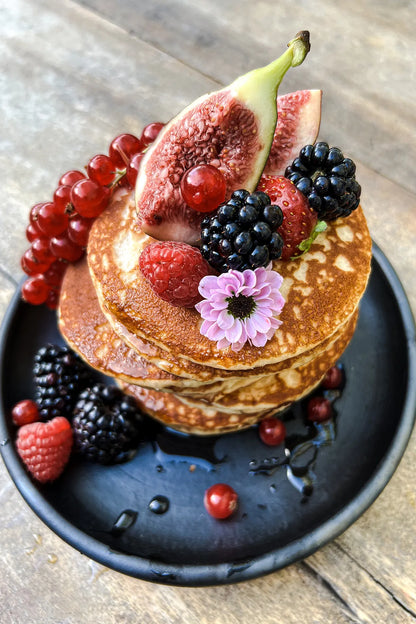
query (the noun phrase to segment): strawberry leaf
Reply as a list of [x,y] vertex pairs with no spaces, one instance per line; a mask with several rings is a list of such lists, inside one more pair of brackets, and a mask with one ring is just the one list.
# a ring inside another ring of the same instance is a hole
[[[325,221],[318,221],[315,226],[310,235],[307,239],[305,239],[299,243],[298,248],[304,253],[308,251],[320,232],[327,230],[327,225]],[[290,259],[296,259],[296,255],[295,257]]]

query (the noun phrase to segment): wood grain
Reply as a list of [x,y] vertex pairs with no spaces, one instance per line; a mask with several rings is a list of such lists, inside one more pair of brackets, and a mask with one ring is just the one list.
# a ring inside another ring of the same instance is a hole
[[[416,251],[416,181],[413,171],[416,160],[415,75],[413,58],[415,9],[413,3],[369,0],[338,3],[322,0],[313,3],[263,0],[254,4],[246,0],[155,1],[145,3],[123,0],[115,4],[109,0],[61,1],[0,0],[0,180],[2,189],[0,255],[0,313],[1,317],[21,275],[19,259],[26,246],[24,231],[30,205],[50,198],[61,172],[81,166],[94,154],[106,150],[110,139],[121,131],[139,132],[145,122],[168,119],[194,98],[234,79],[241,72],[271,60],[300,27],[311,29],[312,51],[304,65],[286,75],[283,91],[314,86],[325,89],[321,137],[345,147],[358,162],[358,176],[363,187],[363,203],[373,237],[390,259],[404,285],[412,307],[416,312]],[[0,464],[0,622],[5,624],[50,623],[74,624],[147,622],[151,624],[241,623],[278,624],[408,623],[416,620],[416,498],[414,484],[416,441],[414,434],[395,475],[371,508],[341,536],[305,560],[266,577],[233,586],[198,588],[167,587],[126,577],[89,560],[51,533],[22,500],[4,466]]]

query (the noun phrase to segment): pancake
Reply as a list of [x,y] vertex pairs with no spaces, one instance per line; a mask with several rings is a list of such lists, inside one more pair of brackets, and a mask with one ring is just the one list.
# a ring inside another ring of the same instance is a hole
[[199,364],[232,371],[245,370],[280,362],[300,355],[320,345],[322,341],[333,335],[353,314],[365,289],[369,277],[371,256],[371,241],[364,216],[360,207],[347,218],[338,220],[330,224],[325,232],[320,233],[310,251],[293,262],[275,262],[274,267],[283,277],[282,292],[286,300],[280,319],[283,323],[274,336],[262,349],[247,344],[237,353],[230,348],[218,350],[215,343],[201,335],[199,329],[201,321],[199,314],[193,309],[175,307],[160,299],[152,290],[140,272],[138,261],[141,251],[154,240],[139,230],[132,195],[125,194],[117,196],[109,207],[95,221],[90,233],[88,247],[88,261],[93,281],[101,306],[132,334],[146,340],[172,354]]
[[202,405],[209,406],[222,412],[243,415],[276,409],[299,399],[320,383],[327,370],[338,361],[349,342],[355,329],[357,316],[355,316],[345,330],[324,353],[309,363],[296,369],[290,368],[277,373],[263,376],[242,386],[228,386],[227,381],[219,390],[215,389],[212,393],[193,393],[181,391],[180,396],[183,403],[191,408],[198,408]]
[[[256,403],[264,396],[263,388],[267,387],[267,393],[279,393],[278,379],[289,380],[293,391],[295,387],[295,378],[301,383],[310,383],[305,377],[304,371],[312,371],[312,364],[306,369],[304,364],[298,369],[289,367],[278,374],[258,375],[230,378],[216,383],[202,384],[195,380],[185,379],[166,373],[131,350],[113,331],[101,311],[91,281],[86,261],[83,260],[76,264],[68,266],[62,285],[59,309],[59,326],[62,334],[75,351],[94,368],[105,374],[126,382],[141,385],[152,389],[181,392],[184,397],[208,400],[220,407],[232,405],[233,409],[244,409],[247,402],[246,396],[256,396]],[[338,331],[330,345],[331,349],[342,341],[343,346],[351,336],[355,325],[355,316],[342,331],[340,337]],[[321,355],[313,360],[315,367],[328,356],[328,348]],[[276,405],[276,400],[271,398],[271,406]]]
[[254,414],[239,415],[222,412],[207,405],[202,404],[198,407],[188,405],[178,396],[170,393],[162,392],[120,382],[119,385],[123,391],[135,398],[143,412],[165,425],[176,429],[182,432],[197,435],[217,435],[245,429],[257,423],[260,419],[276,413],[276,410],[261,412]]

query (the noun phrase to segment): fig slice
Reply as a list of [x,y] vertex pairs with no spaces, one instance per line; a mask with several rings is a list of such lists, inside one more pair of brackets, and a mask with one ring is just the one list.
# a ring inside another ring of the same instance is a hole
[[209,164],[219,169],[225,177],[227,189],[226,200],[239,187],[253,192],[264,168],[274,136],[277,118],[276,98],[279,85],[288,69],[302,63],[310,48],[308,31],[300,31],[288,45],[288,49],[276,60],[263,68],[254,70],[238,78],[229,86],[201,97],[187,107],[167,124],[143,159],[136,183],[135,197],[139,224],[144,232],[157,239],[182,241],[192,244],[197,243],[200,237],[200,223],[204,215],[189,208],[183,200],[180,190],[180,180],[187,169],[198,164]]
[[297,157],[301,149],[305,145],[314,143],[318,135],[321,118],[322,90],[302,90],[278,96],[277,101],[278,119],[270,152],[264,170],[265,175],[283,175],[287,166]]

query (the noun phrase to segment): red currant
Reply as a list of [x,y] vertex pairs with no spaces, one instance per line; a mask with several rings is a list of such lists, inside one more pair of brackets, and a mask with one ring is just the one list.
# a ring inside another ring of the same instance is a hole
[[343,381],[343,373],[341,368],[337,366],[333,366],[328,370],[323,379],[321,383],[322,387],[326,389],[337,389],[342,385]]
[[141,162],[143,158],[144,154],[142,153],[138,153],[133,156],[127,168],[126,177],[130,185],[133,187],[135,186]]
[[47,270],[43,274],[48,285],[55,288],[60,286],[65,271],[67,266],[66,262],[59,260],[55,260]]
[[30,224],[34,225],[37,224],[37,221],[40,208],[45,204],[43,203],[36,203],[31,209],[29,215],[29,220]]
[[55,259],[50,249],[49,240],[45,238],[38,238],[32,242],[31,248],[33,256],[38,262],[42,264],[46,264],[50,265]]
[[107,156],[99,153],[90,160],[87,166],[87,171],[89,178],[98,184],[104,186],[111,184],[115,178],[116,174],[116,168],[112,160]]
[[72,187],[74,183],[86,177],[85,174],[80,171],[76,170],[70,170],[62,175],[60,179],[58,184]]
[[132,156],[142,151],[145,146],[140,139],[130,134],[121,134],[112,141],[109,148],[109,157],[118,168],[122,169],[127,166]]
[[58,235],[65,231],[68,225],[68,216],[58,207],[53,203],[49,202],[42,205],[38,214],[38,221],[39,227],[44,234],[45,235],[50,237]]
[[276,446],[281,444],[284,440],[286,436],[286,428],[283,422],[277,418],[272,417],[264,419],[260,422],[259,427],[259,435],[261,440],[267,445],[272,446]]
[[29,424],[38,420],[39,420],[39,413],[37,404],[31,400],[22,400],[15,405],[12,410],[12,419],[14,424],[19,427],[26,424]]
[[71,190],[71,186],[67,185],[61,185],[57,187],[54,193],[53,202],[57,208],[59,208],[62,213],[67,212],[71,212],[70,197]]
[[328,420],[332,415],[332,406],[330,400],[319,396],[317,396],[310,399],[307,405],[307,416],[308,420],[315,422],[322,422]]
[[225,179],[221,172],[216,168],[210,165],[196,165],[185,172],[181,180],[181,185],[180,185],[182,196],[187,205],[198,212],[212,212],[224,201],[226,193],[226,184]]
[[46,306],[51,310],[56,310],[58,306],[59,302],[59,291],[52,289],[49,293],[47,298],[45,302]]
[[140,139],[146,146],[153,142],[157,137],[160,132],[164,126],[164,124],[160,122],[154,122],[145,126],[142,132]]
[[35,305],[39,305],[44,303],[48,296],[50,289],[43,275],[34,275],[33,277],[29,277],[22,285],[22,296],[24,300],[28,303]]
[[21,259],[21,266],[23,270],[26,274],[30,276],[44,273],[49,267],[51,263],[42,263],[36,260],[36,259],[33,255],[31,248],[29,248],[23,255]]
[[204,504],[206,509],[210,515],[217,519],[224,519],[228,517],[236,510],[238,502],[238,496],[231,486],[221,483],[213,485],[205,491]]
[[69,262],[75,262],[81,258],[84,253],[84,249],[73,242],[68,237],[67,232],[57,237],[52,238],[50,242],[50,247],[53,254],[57,258],[65,260]]
[[75,215],[74,217],[70,219],[68,230],[68,236],[71,241],[81,247],[86,247],[88,240],[89,232],[93,223],[94,219],[87,219],[79,215]]
[[26,237],[29,242],[33,242],[35,240],[39,238],[45,237],[45,236],[42,232],[38,226],[37,222],[33,222],[35,223],[29,223],[29,224],[26,229]]
[[108,188],[101,186],[92,180],[88,179],[84,179],[75,183],[71,190],[71,201],[77,213],[84,217],[89,218],[97,217],[100,213],[101,214],[108,204],[110,196],[110,192]]

